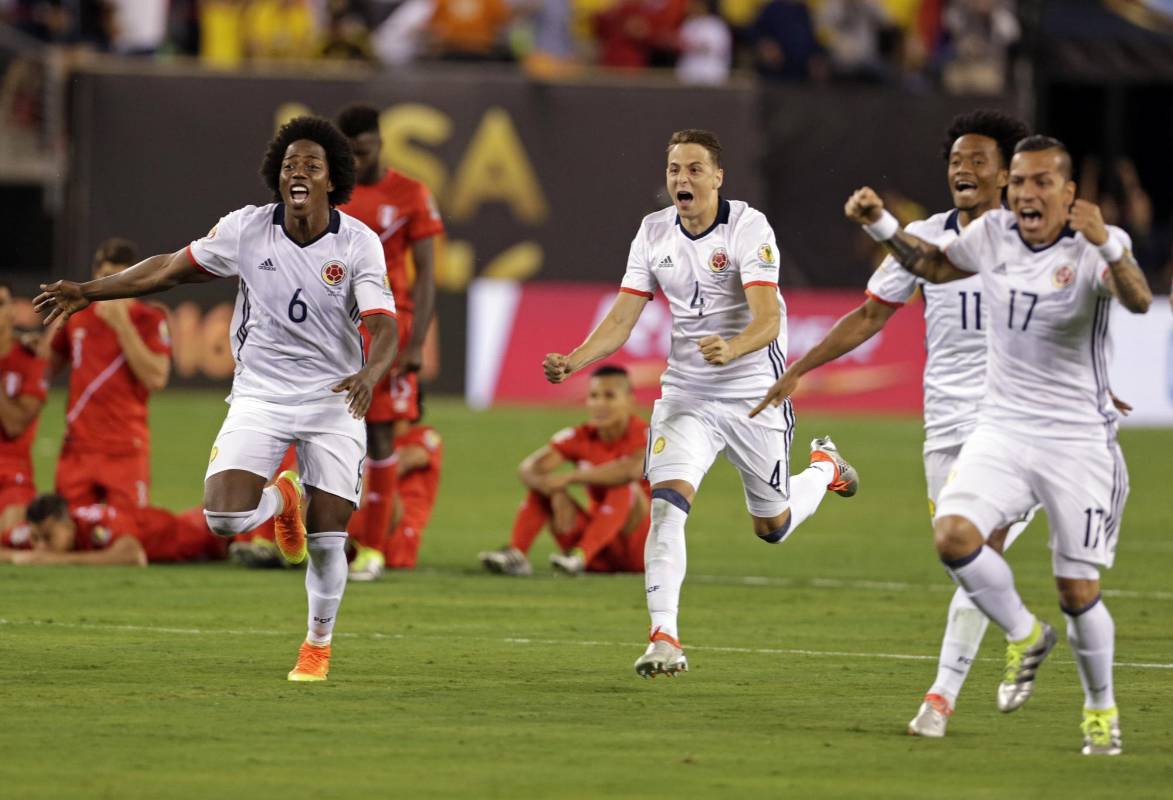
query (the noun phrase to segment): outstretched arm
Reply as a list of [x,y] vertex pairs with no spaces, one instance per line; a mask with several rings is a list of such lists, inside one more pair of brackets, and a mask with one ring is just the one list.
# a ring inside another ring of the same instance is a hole
[[580,346],[567,355],[552,353],[545,357],[543,367],[547,380],[556,384],[565,381],[570,375],[595,362],[612,354],[626,342],[648,301],[648,297],[628,292],[620,292],[607,315]]
[[770,405],[778,405],[795,392],[803,375],[820,366],[834,360],[855,349],[881,330],[897,309],[874,300],[869,297],[863,304],[840,319],[822,340],[787,369],[781,378],[776,381],[763,399],[749,414],[752,418]]
[[852,194],[845,206],[845,214],[849,220],[861,225],[872,238],[885,246],[902,266],[914,274],[932,283],[941,283],[970,277],[973,273],[955,267],[940,248],[901,229],[895,217],[885,211],[882,200],[870,187],[863,187]]
[[22,550],[12,551],[11,562],[18,565],[50,566],[69,565],[147,566],[148,560],[144,549],[139,541],[132,536],[126,535],[118,538],[102,551],[58,552],[47,549]]
[[1100,249],[1101,254],[1108,263],[1109,269],[1104,281],[1110,292],[1125,308],[1134,313],[1146,313],[1152,301],[1152,294],[1145,277],[1130,251],[1119,241],[1110,237],[1098,206],[1085,200],[1076,200],[1070,213],[1070,224],[1072,229],[1083,234],[1088,241]]
[[189,256],[188,248],[169,254],[155,255],[117,274],[83,283],[60,281],[41,286],[42,293],[33,300],[35,312],[47,314],[43,323],[48,326],[60,317],[65,318],[89,305],[93,301],[135,297],[164,291],[182,283],[198,283],[212,280],[216,277],[200,269]]

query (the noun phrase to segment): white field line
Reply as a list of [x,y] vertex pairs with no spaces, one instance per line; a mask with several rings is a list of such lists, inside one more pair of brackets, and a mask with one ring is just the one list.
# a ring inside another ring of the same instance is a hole
[[[0,618],[0,626],[20,626],[196,636],[291,636],[289,631],[265,629],[209,629],[89,623],[48,622],[37,620],[11,620]],[[912,661],[936,661],[936,655],[871,652],[828,651],[782,648],[752,648],[717,646],[689,645],[688,651],[698,651],[763,655],[785,655],[828,658],[877,659]],[[487,638],[481,636],[481,641],[493,641],[506,644],[622,648],[631,651],[637,650],[643,643],[592,640],[548,639],[517,637]],[[401,634],[340,632],[333,635],[338,638],[388,640],[428,638]],[[1117,662],[1114,666],[1137,669],[1173,670],[1173,663]],[[980,657],[979,660],[994,662],[1001,659]],[[1071,659],[1060,663],[1072,664]]]

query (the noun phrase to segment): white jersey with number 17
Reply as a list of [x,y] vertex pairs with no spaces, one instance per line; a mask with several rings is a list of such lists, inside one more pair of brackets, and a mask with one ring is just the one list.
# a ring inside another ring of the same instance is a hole
[[243,396],[288,405],[342,396],[331,388],[360,369],[365,361],[358,326],[362,317],[374,314],[395,315],[394,301],[387,280],[382,248],[377,235],[359,221],[332,208],[328,228],[315,240],[302,244],[289,237],[284,228],[284,205],[247,206],[225,215],[208,235],[191,243],[188,254],[199,267],[218,277],[239,277],[239,289],[230,330],[230,344],[236,364],[230,401]]

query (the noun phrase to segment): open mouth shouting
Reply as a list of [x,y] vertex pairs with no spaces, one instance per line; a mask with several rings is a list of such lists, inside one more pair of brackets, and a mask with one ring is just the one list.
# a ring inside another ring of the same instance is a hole
[[1042,228],[1044,219],[1042,211],[1034,207],[1020,207],[1017,212],[1020,228],[1026,232],[1037,232]]
[[289,195],[292,206],[301,207],[308,201],[310,193],[308,185],[301,182],[293,182],[289,188]]
[[676,191],[675,198],[678,208],[685,209],[689,208],[694,201],[694,197],[692,193],[686,190]]
[[967,198],[972,198],[976,193],[978,189],[977,181],[969,178],[956,178],[953,183],[953,191],[956,196]]

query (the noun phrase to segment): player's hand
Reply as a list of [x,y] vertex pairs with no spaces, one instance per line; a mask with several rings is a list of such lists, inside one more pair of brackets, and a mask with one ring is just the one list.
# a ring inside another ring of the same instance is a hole
[[736,358],[737,356],[730,344],[720,336],[712,335],[701,338],[697,343],[702,355],[707,363],[719,366],[727,364]]
[[130,321],[130,304],[128,299],[117,299],[98,302],[94,307],[94,313],[112,327],[117,327]]
[[1086,200],[1079,199],[1075,201],[1069,213],[1069,225],[1075,231],[1083,234],[1090,243],[1096,246],[1102,245],[1108,241],[1108,232],[1103,220],[1099,206]]
[[1115,395],[1113,392],[1109,391],[1110,398],[1115,408],[1124,416],[1128,416],[1133,409],[1133,407],[1128,403]]
[[801,377],[793,372],[787,372],[771,386],[765,397],[749,412],[749,417],[755,417],[769,406],[778,406],[787,398],[792,395],[797,388]]
[[333,392],[337,393],[345,391],[349,413],[357,419],[363,419],[369,409],[373,394],[373,389],[376,383],[374,376],[364,369],[348,377],[332,388]]
[[84,297],[80,284],[70,281],[58,281],[53,283],[41,285],[42,293],[33,299],[34,311],[39,314],[46,314],[43,324],[46,328],[59,318],[64,319],[88,306],[90,301]]
[[11,552],[10,562],[14,565],[36,565],[39,561],[39,554],[37,550],[15,550]]
[[413,347],[409,346],[404,350],[399,359],[399,371],[401,374],[414,373],[418,373],[422,367],[423,359],[422,347]]
[[550,474],[543,476],[543,489],[546,494],[550,495],[564,491],[571,483],[571,472],[560,472],[555,474]]
[[884,209],[883,202],[875,191],[868,187],[864,187],[855,191],[849,198],[845,205],[844,211],[849,220],[861,225],[875,222],[879,220]]
[[553,384],[557,384],[561,383],[570,375],[571,371],[568,357],[561,354],[551,353],[546,355],[543,364],[543,368],[547,381]]

